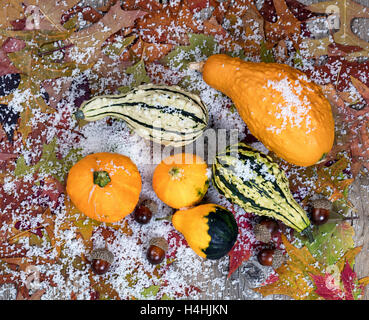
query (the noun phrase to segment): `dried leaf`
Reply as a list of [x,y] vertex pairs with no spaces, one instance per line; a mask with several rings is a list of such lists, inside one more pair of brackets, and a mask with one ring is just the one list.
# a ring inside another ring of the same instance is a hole
[[97,59],[100,54],[102,45],[109,36],[119,31],[120,29],[132,26],[137,19],[144,17],[147,13],[139,10],[127,11],[122,10],[120,6],[120,1],[116,1],[118,2],[113,6],[110,9],[98,23],[96,23],[89,27],[80,31],[73,33],[68,40],[75,45],[68,49],[68,56],[70,60],[87,64],[92,63]]
[[299,43],[301,40],[301,22],[295,17],[286,4],[285,0],[273,0],[274,7],[276,11],[277,17],[277,21],[273,22],[265,21],[264,29],[265,31],[265,35],[268,41],[273,43],[277,43],[281,40],[288,39],[292,41],[297,49],[299,48]]
[[278,274],[278,280],[265,286],[253,289],[265,296],[275,294],[282,294],[287,295],[297,300],[312,299],[316,299],[316,296],[314,292],[314,288],[310,285],[310,274],[318,275],[322,275],[322,265],[314,259],[307,248],[308,247],[297,248],[290,243],[284,235],[282,235],[282,240],[287,252],[289,259],[280,267],[276,271]]
[[180,70],[185,70],[190,62],[198,61],[203,59],[217,52],[218,48],[216,42],[212,36],[208,36],[201,34],[188,34],[190,44],[187,46],[178,46],[163,59],[163,63],[172,68]]
[[321,263],[325,265],[332,265],[337,263],[339,259],[343,257],[346,252],[354,247],[354,242],[353,238],[355,234],[353,228],[347,222],[343,222],[338,224],[332,223],[327,223],[313,230],[314,241],[312,243],[304,242],[307,247],[312,255]]

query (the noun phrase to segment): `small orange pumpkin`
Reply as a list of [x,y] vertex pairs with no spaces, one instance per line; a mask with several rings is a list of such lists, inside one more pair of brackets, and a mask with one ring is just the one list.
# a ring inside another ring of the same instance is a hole
[[93,219],[103,222],[115,222],[120,220],[132,212],[138,203],[142,185],[140,174],[135,164],[127,157],[119,154],[103,152],[88,155],[76,163],[70,170],[68,175],[66,189],[67,193],[76,207],[84,214]]
[[153,176],[152,186],[159,199],[169,206],[177,209],[192,206],[202,200],[207,191],[209,184],[207,165],[203,159],[197,155],[184,153],[179,153],[166,158],[155,168]]

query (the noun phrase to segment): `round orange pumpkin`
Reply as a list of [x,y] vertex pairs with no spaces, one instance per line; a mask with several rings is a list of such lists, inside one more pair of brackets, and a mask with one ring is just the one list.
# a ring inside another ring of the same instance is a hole
[[207,165],[202,158],[193,154],[179,153],[165,158],[154,170],[152,186],[159,199],[169,206],[177,209],[192,206],[202,200],[207,191],[209,184]]
[[89,217],[96,220],[109,223],[119,221],[133,211],[138,202],[142,184],[140,174],[135,164],[127,157],[119,154],[103,152],[88,155],[76,163],[69,172],[66,187],[67,193],[76,207],[83,213]]

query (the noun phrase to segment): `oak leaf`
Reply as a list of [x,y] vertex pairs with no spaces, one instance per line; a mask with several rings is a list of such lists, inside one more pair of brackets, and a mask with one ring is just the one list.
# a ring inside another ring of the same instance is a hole
[[144,17],[148,13],[138,10],[126,11],[121,9],[119,0],[115,5],[111,7],[109,11],[96,23],[82,30],[74,33],[67,39],[74,45],[68,49],[68,58],[72,61],[80,63],[87,64],[94,62],[97,59],[101,52],[101,48],[107,38],[113,34],[124,28],[132,26],[137,19]]
[[316,299],[317,297],[313,287],[311,285],[311,278],[310,274],[319,275],[323,275],[323,267],[310,253],[307,247],[298,248],[291,244],[282,233],[282,240],[287,252],[289,258],[282,266],[275,270],[278,275],[278,280],[265,286],[256,288],[253,290],[265,296],[273,294],[280,294],[287,295],[297,300],[312,299]]
[[298,50],[301,39],[301,23],[294,15],[290,10],[287,5],[285,0],[273,0],[274,7],[277,15],[277,21],[273,22],[265,21],[264,27],[266,39],[270,42],[277,43],[281,40],[288,39],[293,42],[294,45]]

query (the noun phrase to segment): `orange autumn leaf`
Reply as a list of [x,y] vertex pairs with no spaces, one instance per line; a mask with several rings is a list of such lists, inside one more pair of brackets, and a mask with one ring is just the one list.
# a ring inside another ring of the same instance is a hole
[[269,41],[273,43],[277,43],[281,40],[289,38],[294,44],[297,49],[299,44],[301,40],[301,23],[294,15],[288,7],[285,0],[273,0],[274,5],[278,18],[276,22],[265,21],[265,33],[266,37]]
[[322,275],[323,268],[310,253],[307,247],[298,248],[293,245],[287,240],[286,236],[282,234],[282,240],[287,252],[289,259],[280,267],[276,271],[278,275],[278,280],[268,285],[256,288],[253,290],[263,295],[264,297],[273,294],[280,294],[289,296],[294,299],[298,300],[311,299],[316,299],[316,295],[314,292],[314,288],[311,284],[310,274],[318,275]]
[[141,38],[129,49],[140,59],[142,58],[145,62],[150,63],[159,60],[165,56],[174,48],[174,44],[156,43],[151,43],[143,41]]

